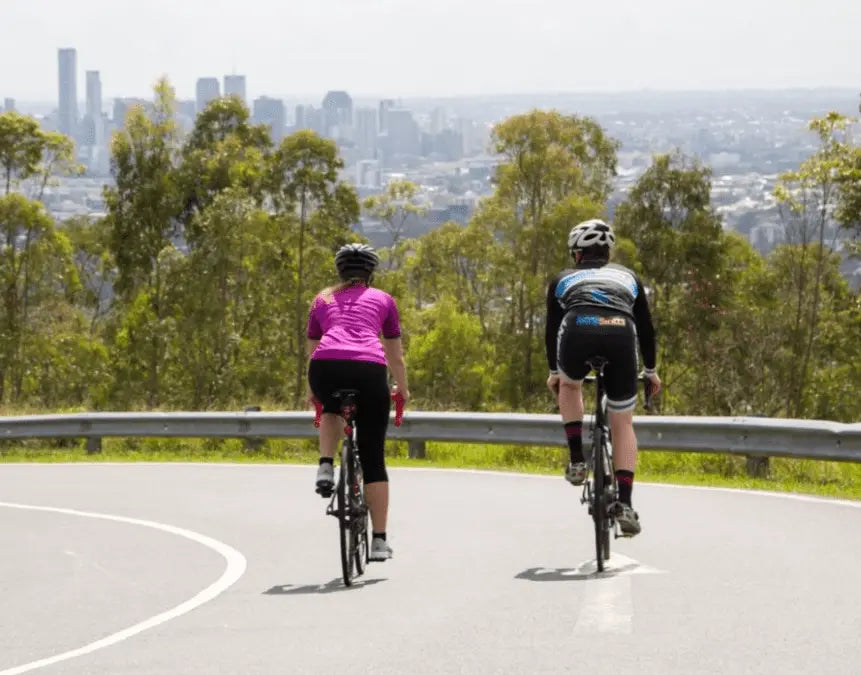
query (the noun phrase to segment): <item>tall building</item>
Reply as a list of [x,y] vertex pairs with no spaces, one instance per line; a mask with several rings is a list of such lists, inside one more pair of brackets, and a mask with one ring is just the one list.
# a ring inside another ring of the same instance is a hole
[[306,106],[301,104],[295,105],[294,114],[294,129],[298,130],[307,128],[306,115]]
[[78,130],[77,78],[77,57],[75,48],[58,49],[59,75],[59,96],[58,131],[70,137],[75,138]]
[[341,138],[347,135],[353,124],[353,106],[351,97],[344,91],[329,91],[325,96],[322,103],[324,114],[324,125],[323,134],[333,138]]
[[86,71],[86,112],[81,136],[84,145],[95,146],[101,146],[104,141],[104,127],[102,113],[102,88],[99,71]]
[[356,169],[356,186],[360,188],[379,188],[381,185],[381,174],[380,163],[376,160],[364,159],[357,162]]
[[370,107],[362,107],[355,110],[355,142],[359,155],[359,159],[374,159],[377,155],[377,138],[378,134],[377,113],[377,109]]
[[198,114],[203,111],[208,103],[220,97],[220,88],[219,79],[212,77],[198,78],[196,89],[196,105]]
[[16,103],[14,98],[8,98],[8,97],[4,99],[4,112],[10,112],[15,111]]
[[421,139],[419,129],[411,110],[400,108],[392,108],[387,111],[387,130],[389,150],[392,155],[420,155],[421,149]]
[[254,100],[252,119],[255,124],[264,124],[269,126],[271,136],[274,142],[278,143],[284,136],[286,124],[286,110],[282,100],[262,96]]
[[440,107],[432,109],[431,116],[431,133],[435,135],[441,133],[446,127],[446,114],[444,109]]
[[243,75],[224,75],[224,96],[238,96],[243,102],[247,104],[246,89],[246,77]]
[[388,131],[388,111],[395,107],[395,101],[391,99],[382,99],[379,104],[379,129],[380,133],[384,133]]
[[113,112],[112,121],[114,129],[122,129],[125,125],[126,117],[130,108],[137,106],[141,106],[146,110],[148,102],[143,99],[133,98],[116,98],[113,102]]

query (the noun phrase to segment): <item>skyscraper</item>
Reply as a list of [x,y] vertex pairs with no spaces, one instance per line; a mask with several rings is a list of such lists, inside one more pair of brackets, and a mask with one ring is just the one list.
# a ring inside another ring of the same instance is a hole
[[15,106],[16,106],[14,98],[4,98],[4,112],[10,112],[15,111]]
[[220,97],[220,88],[219,79],[212,77],[205,77],[198,79],[196,87],[196,104],[198,114],[203,111],[207,104],[211,101]]
[[86,71],[86,113],[82,139],[85,145],[96,146],[102,145],[104,138],[104,128],[102,114],[102,89],[99,71]]
[[353,108],[352,99],[346,91],[329,91],[325,96],[322,103],[324,114],[324,134],[334,138],[339,138],[346,135],[346,131],[352,127]]
[[387,121],[388,117],[387,113],[391,108],[395,107],[395,101],[391,99],[382,99],[379,104],[379,129],[380,133],[384,133],[388,131],[388,123]]
[[388,139],[390,152],[394,155],[419,155],[421,139],[418,126],[410,109],[392,108],[387,111]]
[[269,126],[272,139],[277,143],[283,138],[286,124],[286,113],[284,104],[281,100],[263,96],[254,100],[253,105],[253,113],[252,117],[255,124],[264,124]]
[[247,104],[246,93],[246,77],[243,75],[226,75],[224,78],[224,96],[231,96],[231,95],[239,97],[243,102]]
[[59,70],[59,101],[58,130],[62,133],[73,138],[77,135],[78,127],[78,115],[76,79],[77,75],[76,68],[77,64],[76,49],[62,48],[58,50]]
[[356,109],[356,136],[355,140],[357,149],[359,153],[359,159],[373,159],[376,157],[378,129],[377,128],[377,110],[372,107],[362,108]]

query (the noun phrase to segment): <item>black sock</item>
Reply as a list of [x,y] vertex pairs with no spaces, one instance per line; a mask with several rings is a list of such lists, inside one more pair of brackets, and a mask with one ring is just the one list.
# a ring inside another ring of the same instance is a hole
[[333,465],[333,458],[329,457],[320,457],[319,459],[319,463],[320,465],[327,464]]
[[570,422],[564,424],[565,431],[569,448],[569,457],[571,463],[580,463],[584,462],[582,446],[582,421]]
[[376,538],[386,541],[386,532],[384,531],[382,532],[373,532],[373,538],[378,539]]
[[631,506],[631,497],[634,477],[634,473],[626,470],[617,470],[615,474],[618,488],[619,500],[624,504]]

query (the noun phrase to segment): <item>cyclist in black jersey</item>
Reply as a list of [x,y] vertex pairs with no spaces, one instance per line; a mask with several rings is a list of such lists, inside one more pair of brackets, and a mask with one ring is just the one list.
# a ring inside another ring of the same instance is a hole
[[637,342],[642,353],[645,374],[653,395],[660,391],[661,383],[656,371],[656,349],[655,332],[644,288],[634,272],[621,265],[609,263],[610,252],[616,241],[612,228],[601,220],[594,219],[577,224],[569,233],[568,246],[576,266],[564,270],[549,283],[547,296],[546,350],[550,374],[546,383],[557,398],[569,447],[569,461],[564,478],[574,485],[582,485],[588,473],[582,446],[582,423],[584,412],[581,383],[590,370],[586,360],[599,355],[609,360],[604,371],[619,501],[613,506],[616,519],[624,534],[632,536],[640,532],[639,516],[632,506],[631,495],[637,456],[637,442],[633,427],[633,410],[636,404],[638,372]]

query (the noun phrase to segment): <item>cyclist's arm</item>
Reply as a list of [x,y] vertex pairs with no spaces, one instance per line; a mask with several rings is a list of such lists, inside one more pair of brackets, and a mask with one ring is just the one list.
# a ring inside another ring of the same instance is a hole
[[645,372],[650,374],[655,372],[656,366],[656,333],[652,319],[645,291],[639,279],[636,284],[638,292],[634,304],[633,311],[640,348],[642,355]]
[[407,375],[403,350],[402,341],[399,336],[394,338],[384,338],[382,342],[388,367],[391,371],[400,392],[408,392]]
[[545,334],[545,340],[546,354],[549,370],[551,374],[557,374],[557,341],[558,333],[564,314],[561,306],[555,296],[555,289],[562,275],[559,275],[550,282],[547,293],[547,316]]
[[382,324],[382,342],[387,364],[391,371],[400,392],[408,397],[407,376],[401,336],[401,330],[398,310],[394,298],[388,297],[389,305]]

